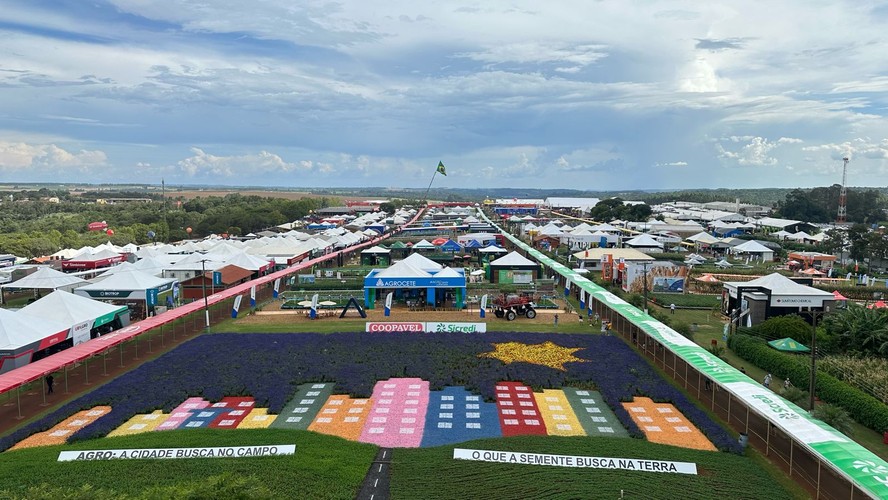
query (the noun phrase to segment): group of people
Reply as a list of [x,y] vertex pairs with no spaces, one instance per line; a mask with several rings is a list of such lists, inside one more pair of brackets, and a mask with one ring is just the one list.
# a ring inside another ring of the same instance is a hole
[[[773,381],[773,377],[770,372],[765,375],[763,380],[763,384],[766,388],[770,389],[770,385]],[[783,390],[786,390],[794,386],[788,377],[784,381],[783,386]]]

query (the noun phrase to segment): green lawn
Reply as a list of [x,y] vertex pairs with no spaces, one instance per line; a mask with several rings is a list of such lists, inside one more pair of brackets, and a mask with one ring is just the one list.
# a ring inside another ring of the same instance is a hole
[[[417,449],[398,449],[393,452],[391,495],[393,499],[534,498],[622,498],[621,493],[627,498],[747,498],[774,499],[807,498],[807,494],[796,487],[776,479],[760,461],[732,454],[700,451],[661,445],[637,439],[592,437],[576,438],[545,436],[526,436],[510,438],[477,440],[452,446]],[[452,459],[453,448],[542,453],[581,456],[621,458],[636,458],[697,463],[698,475],[662,473],[481,462]]]
[[[205,485],[222,475],[241,480],[274,498],[350,499],[354,498],[378,447],[310,432],[275,429],[244,430],[189,429],[146,433],[140,435],[92,440],[71,445],[36,448],[7,452],[0,455],[0,498],[29,498],[37,495],[27,489],[45,484],[52,489],[50,497],[88,485],[104,492],[94,498],[116,498],[120,495],[140,496],[152,488],[171,489],[194,487],[198,483]],[[264,445],[271,444],[296,444],[296,455],[277,457],[154,460],[122,460],[71,462],[56,462],[59,451],[74,450]]]

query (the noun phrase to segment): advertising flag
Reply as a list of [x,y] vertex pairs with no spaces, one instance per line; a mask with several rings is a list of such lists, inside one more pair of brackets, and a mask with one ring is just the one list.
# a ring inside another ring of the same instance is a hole
[[281,281],[281,278],[277,278],[274,282],[273,287],[273,298],[278,298]]
[[387,317],[389,317],[391,313],[391,309],[393,297],[393,292],[389,292],[386,296],[385,302],[384,315]]
[[486,314],[486,309],[488,301],[488,294],[484,294],[481,299],[480,304],[480,316],[481,318],[485,318]]
[[311,301],[310,310],[310,318],[312,319],[316,319],[317,317],[317,311],[319,298],[318,294],[314,294],[312,297]]
[[585,290],[581,290],[580,292],[579,301],[579,308],[581,312],[584,308],[585,310],[585,298],[586,294]]
[[233,318],[237,318],[238,313],[242,300],[242,295],[237,295],[234,301],[233,308],[231,313],[231,317]]
[[255,308],[256,304],[256,288],[254,284],[250,289],[250,306],[251,308]]
[[570,291],[571,283],[569,279],[566,279],[565,282],[564,296],[566,297],[570,295]]
[[439,161],[439,163],[437,166],[437,173],[439,173],[445,176],[446,176],[446,170],[444,165],[443,162]]

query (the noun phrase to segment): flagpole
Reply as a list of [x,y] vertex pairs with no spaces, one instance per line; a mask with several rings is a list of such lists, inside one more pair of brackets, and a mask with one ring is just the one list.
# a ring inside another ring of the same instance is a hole
[[431,180],[430,181],[429,185],[425,194],[425,196],[427,204],[428,204],[428,195],[434,179],[436,175],[438,172],[438,170],[436,169],[433,174],[433,176]]

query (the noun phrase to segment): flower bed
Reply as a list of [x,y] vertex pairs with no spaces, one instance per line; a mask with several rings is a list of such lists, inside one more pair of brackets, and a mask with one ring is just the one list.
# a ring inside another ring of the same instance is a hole
[[[304,383],[335,383],[335,392],[358,398],[368,398],[376,381],[400,377],[414,377],[429,381],[430,391],[439,391],[448,386],[461,386],[489,402],[495,400],[496,385],[503,380],[519,380],[533,389],[571,387],[597,390],[630,434],[641,437],[639,429],[619,403],[637,394],[648,396],[659,402],[671,402],[720,449],[740,451],[735,439],[691,403],[682,393],[664,381],[643,359],[618,338],[598,335],[492,332],[481,335],[388,333],[360,334],[219,334],[200,336],[69,403],[40,420],[0,439],[0,451],[26,437],[47,429],[76,412],[99,405],[113,406],[114,411],[99,418],[94,424],[74,434],[72,440],[104,436],[137,415],[160,409],[170,412],[189,396],[199,396],[204,401],[218,401],[227,396],[253,396],[258,406],[268,408],[270,413],[280,413]],[[530,346],[546,343],[573,350],[572,356],[589,362],[566,362],[563,370],[521,361],[505,364],[501,360],[478,356],[495,350],[492,344],[516,342]]]
[[637,397],[631,402],[626,402],[622,404],[645,434],[649,441],[676,446],[707,451],[716,451],[715,446],[679,412],[673,405],[665,403],[655,403],[649,398]]
[[89,425],[102,416],[110,413],[113,408],[105,406],[97,406],[90,409],[81,411],[69,417],[53,427],[43,432],[31,435],[16,444],[12,449],[19,449],[42,446],[46,446],[63,444],[72,434]]

